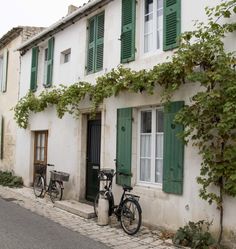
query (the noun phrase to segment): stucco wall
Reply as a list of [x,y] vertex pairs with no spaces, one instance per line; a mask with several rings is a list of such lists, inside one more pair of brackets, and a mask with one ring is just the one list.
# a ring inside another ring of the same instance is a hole
[[[183,225],[189,220],[209,219],[214,221],[213,231],[218,229],[218,215],[214,205],[210,206],[198,197],[198,186],[195,179],[199,172],[199,167],[201,160],[196,150],[190,144],[185,148],[184,169],[184,192],[182,197],[164,193],[159,187],[142,186],[137,183],[137,113],[139,106],[160,105],[160,89],[157,88],[155,96],[148,96],[144,94],[122,94],[117,97],[106,100],[102,108],[102,140],[101,163],[102,167],[114,167],[114,159],[116,155],[116,109],[123,107],[134,107],[133,117],[134,119],[133,126],[132,171],[133,175],[132,182],[134,186],[134,192],[141,196],[140,200],[143,210],[143,218],[145,222],[154,226],[161,226],[171,229],[175,229]],[[17,146],[17,157],[16,170],[23,175],[27,185],[32,184],[33,142],[33,135],[35,130],[49,130],[48,163],[56,163],[56,168],[69,172],[71,176],[70,182],[66,187],[66,198],[83,199],[85,191],[86,138],[87,116],[89,104],[85,101],[82,105],[82,113],[77,120],[67,114],[61,121],[56,116],[55,110],[51,108],[42,113],[31,115],[30,124],[27,130],[18,129],[17,136],[19,143],[25,146]],[[102,71],[95,74],[87,75],[85,70],[87,50],[87,32],[86,27],[88,18],[96,13],[90,15],[55,35],[54,65],[53,72],[53,85],[63,84],[67,85],[79,81],[95,82],[96,77],[118,66],[120,62],[120,38],[121,24],[120,20],[121,12],[121,0],[115,0],[97,12],[101,12],[105,8],[104,67]],[[200,0],[196,1],[183,0],[181,24],[182,31],[192,30],[194,19],[205,20],[204,9],[206,5],[216,4],[216,0]],[[145,68],[150,68],[159,63],[163,62],[170,53],[160,52],[147,56],[142,53],[141,28],[141,22],[137,21],[136,36],[136,44],[137,52],[135,61],[124,65],[137,70]],[[30,81],[31,51],[28,51],[22,58],[21,87],[20,96],[24,96],[29,89]],[[228,198],[226,205],[225,227],[227,231],[233,231],[236,235],[236,219],[234,213],[236,206],[236,200]],[[199,90],[198,85],[187,84],[175,95],[174,100],[184,100],[189,104],[189,96]],[[40,44],[39,67],[38,75],[39,79],[38,94],[43,88],[43,57],[42,52],[46,42]],[[60,64],[60,53],[71,47],[71,61],[65,64]],[[235,49],[234,36],[226,40],[226,48]],[[139,0],[137,6],[137,20],[140,20],[141,9]],[[117,185],[114,189],[116,195],[121,192]]]
[[14,113],[11,109],[16,105],[18,97],[19,83],[20,56],[19,53],[15,51],[16,47],[20,45],[21,39],[19,35],[3,49],[0,50],[0,54],[3,53],[4,49],[8,50],[9,54],[8,55],[8,61],[7,84],[7,92],[0,92],[0,113],[4,119],[4,141],[3,160],[0,160],[0,169],[12,170],[14,169],[15,159],[15,155],[16,133],[16,124],[13,118]]

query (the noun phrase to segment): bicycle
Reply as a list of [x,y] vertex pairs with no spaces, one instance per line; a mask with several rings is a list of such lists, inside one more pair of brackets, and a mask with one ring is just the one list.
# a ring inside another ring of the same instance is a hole
[[34,193],[36,197],[44,197],[46,193],[48,193],[52,202],[54,203],[55,201],[60,200],[62,199],[64,190],[63,181],[68,181],[69,179],[69,174],[64,172],[53,170],[50,171],[50,180],[48,186],[46,184],[46,170],[48,165],[50,167],[55,165],[51,164],[48,164],[44,165],[40,164],[36,166],[36,176],[33,185]]
[[105,183],[104,189],[99,191],[95,198],[94,203],[94,210],[96,217],[98,214],[98,206],[100,197],[105,197],[108,201],[109,205],[109,209],[108,214],[110,216],[114,213],[116,216],[118,221],[120,221],[122,229],[128,234],[132,235],[136,234],[139,230],[141,225],[142,219],[142,211],[141,207],[139,203],[139,196],[127,193],[131,191],[134,188],[124,185],[123,188],[123,193],[120,200],[119,204],[117,205],[114,204],[114,197],[112,191],[112,185],[113,179],[116,174],[127,176],[130,176],[121,172],[116,172],[112,169],[104,169],[99,172],[98,178],[99,176],[100,181],[104,181]]

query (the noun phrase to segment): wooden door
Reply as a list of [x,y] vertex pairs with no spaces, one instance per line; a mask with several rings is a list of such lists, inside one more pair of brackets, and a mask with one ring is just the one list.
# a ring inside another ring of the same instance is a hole
[[37,165],[41,165],[45,166],[45,176],[46,174],[47,154],[48,136],[48,131],[37,131],[35,132],[34,143],[34,178],[35,176],[35,170],[37,166]]

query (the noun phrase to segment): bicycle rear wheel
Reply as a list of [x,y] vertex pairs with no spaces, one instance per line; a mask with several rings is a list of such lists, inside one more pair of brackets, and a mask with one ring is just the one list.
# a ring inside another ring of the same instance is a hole
[[136,234],[139,230],[141,225],[142,219],[141,208],[139,204],[136,200],[130,199],[126,199],[123,204],[122,207],[121,211],[121,215],[120,219],[121,225],[123,229],[127,234],[132,235]]
[[50,187],[49,192],[48,190],[50,197],[51,201],[54,203],[56,201],[58,201],[62,199],[63,193],[63,184],[61,182],[57,181],[52,181]]
[[36,177],[34,181],[33,187],[35,196],[37,197],[41,197],[43,193],[45,185],[44,180],[45,179],[41,176],[40,175],[36,176]]

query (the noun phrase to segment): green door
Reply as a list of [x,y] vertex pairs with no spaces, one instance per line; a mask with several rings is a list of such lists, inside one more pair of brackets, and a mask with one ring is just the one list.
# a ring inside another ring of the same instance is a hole
[[97,120],[89,120],[88,123],[87,144],[87,164],[86,185],[86,199],[89,201],[93,201],[96,195],[99,190],[99,186],[98,173],[100,169],[100,160],[101,138],[101,120],[99,119]]

